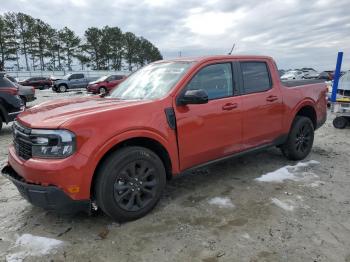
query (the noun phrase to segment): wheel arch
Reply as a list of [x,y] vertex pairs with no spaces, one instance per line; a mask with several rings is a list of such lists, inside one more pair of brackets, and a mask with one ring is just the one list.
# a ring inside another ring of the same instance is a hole
[[112,146],[105,152],[103,154],[98,161],[93,173],[90,183],[90,195],[93,195],[95,183],[97,178],[98,171],[109,156],[117,151],[121,148],[128,146],[139,146],[144,147],[152,151],[159,156],[164,165],[166,172],[166,176],[169,181],[172,177],[173,163],[171,157],[166,147],[159,141],[157,139],[146,136],[135,136],[121,140],[116,143]]
[[294,112],[293,116],[292,121],[290,124],[290,129],[293,123],[293,122],[297,116],[302,116],[307,117],[312,121],[314,129],[318,128],[317,127],[317,114],[314,105],[315,104],[311,102],[313,101],[304,101],[303,103],[298,106]]

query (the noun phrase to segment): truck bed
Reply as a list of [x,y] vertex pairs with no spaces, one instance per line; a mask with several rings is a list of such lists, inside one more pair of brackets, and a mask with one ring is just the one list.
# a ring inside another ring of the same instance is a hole
[[295,80],[281,81],[282,84],[287,87],[294,87],[304,85],[320,83],[324,83],[326,81],[323,79],[303,79],[301,80]]

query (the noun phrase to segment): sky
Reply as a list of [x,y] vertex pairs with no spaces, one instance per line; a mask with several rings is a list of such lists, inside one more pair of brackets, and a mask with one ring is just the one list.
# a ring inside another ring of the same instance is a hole
[[343,69],[350,69],[350,2],[346,0],[286,0],[282,1],[272,0],[239,0],[140,0],[136,1],[130,0],[0,0],[0,13],[9,12],[22,12],[41,19],[57,29],[67,26],[83,37],[84,32],[88,27],[117,26],[124,32],[129,31],[146,38],[158,47],[165,59],[181,56],[191,56],[221,54],[227,54],[235,43],[233,54],[255,54],[272,56],[276,61],[279,67],[285,69],[307,67],[312,67],[318,70],[331,70],[335,68],[336,59],[338,51],[344,51]]

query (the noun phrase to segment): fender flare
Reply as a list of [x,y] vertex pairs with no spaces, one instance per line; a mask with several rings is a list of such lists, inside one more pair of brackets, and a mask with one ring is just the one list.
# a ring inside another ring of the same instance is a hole
[[[312,107],[315,111],[316,113],[315,105],[315,101],[314,101],[310,98],[306,98],[298,103],[293,109],[291,115],[291,120],[289,124],[288,122],[288,133],[290,129],[297,114],[300,110],[302,108],[306,106],[308,106]],[[317,112],[316,114],[316,119],[317,117]],[[317,119],[316,120],[317,122]]]
[[89,161],[91,165],[91,169],[92,173],[85,177],[83,184],[90,187],[91,189],[94,176],[99,164],[105,155],[112,149],[118,145],[130,139],[137,138],[146,138],[151,139],[157,142],[162,145],[167,152],[169,156],[172,168],[172,172],[177,173],[179,172],[179,162],[178,158],[177,145],[174,147],[172,147],[170,142],[157,132],[149,129],[134,129],[132,130],[128,130],[118,134],[112,137],[107,141],[95,152],[91,152],[92,157]]

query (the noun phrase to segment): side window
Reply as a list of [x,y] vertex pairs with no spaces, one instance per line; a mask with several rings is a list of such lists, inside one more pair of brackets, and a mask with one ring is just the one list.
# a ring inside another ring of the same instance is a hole
[[73,74],[70,78],[71,80],[84,78],[84,75],[82,74]]
[[120,75],[116,75],[115,78],[115,80],[122,80],[123,78],[124,77]]
[[203,89],[207,92],[209,100],[221,98],[228,97],[233,95],[233,89],[232,74],[231,63],[223,63],[221,64],[215,64],[207,66],[200,70],[191,80],[187,85],[186,89],[189,90]]
[[270,89],[272,86],[267,65],[265,62],[242,62],[240,63],[241,67],[243,80],[244,90],[246,95],[247,94],[266,91]]

